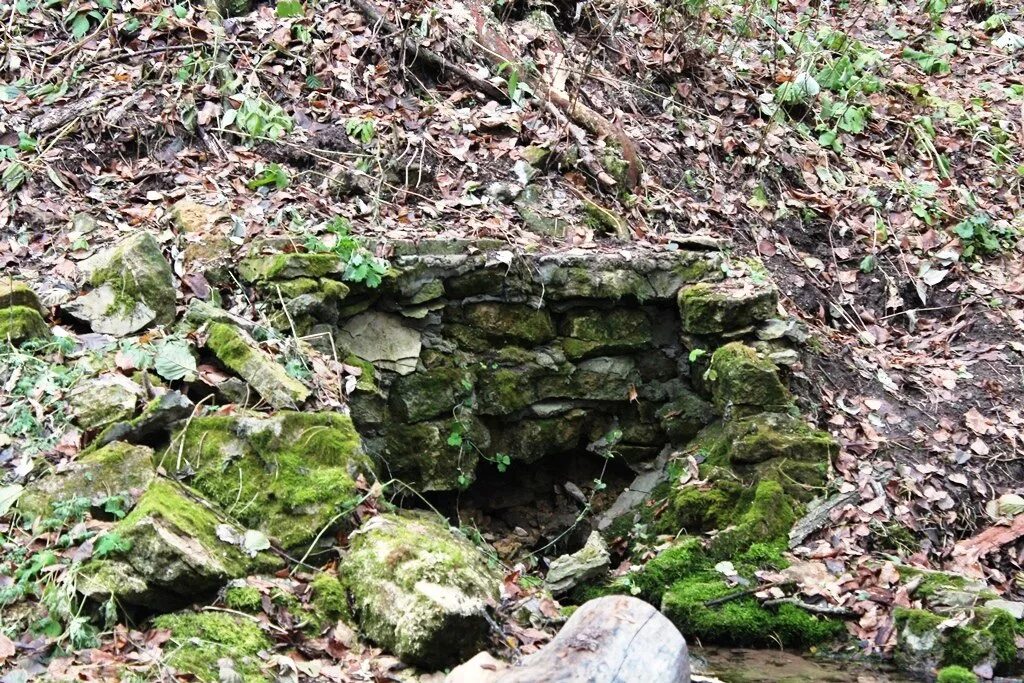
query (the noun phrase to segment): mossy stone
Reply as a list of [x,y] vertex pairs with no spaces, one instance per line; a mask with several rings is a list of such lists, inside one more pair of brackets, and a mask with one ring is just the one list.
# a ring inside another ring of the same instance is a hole
[[726,559],[738,554],[757,542],[768,542],[785,538],[797,519],[796,503],[785,491],[780,483],[772,480],[761,480],[756,487],[753,500],[735,519],[733,525],[719,532],[711,541],[709,548],[711,555],[717,558]]
[[978,683],[978,678],[971,670],[961,666],[954,666],[941,668],[937,674],[936,683]]
[[1017,654],[1016,641],[1017,623],[1015,618],[1004,610],[979,609],[973,610],[973,618],[968,623],[939,629],[951,616],[922,609],[897,608],[893,614],[897,633],[897,647],[894,653],[897,664],[902,668],[918,673],[930,672],[939,667],[958,666],[969,668],[986,664],[993,666],[997,672],[1009,672],[1017,666]]
[[81,269],[89,274],[89,282],[95,288],[110,287],[114,294],[113,310],[106,311],[111,315],[134,317],[133,313],[141,304],[152,311],[154,324],[168,325],[174,322],[176,314],[176,291],[170,266],[163,255],[160,246],[151,233],[140,231],[109,250],[93,257],[82,263]]
[[809,462],[827,462],[830,456],[838,452],[838,445],[828,433],[811,427],[804,419],[787,414],[766,412],[745,418],[736,419],[728,423],[725,430],[729,441],[728,459],[731,464],[739,466],[760,463],[777,458]]
[[674,443],[683,443],[689,441],[714,420],[714,411],[712,405],[691,391],[684,391],[681,396],[659,408],[656,415],[664,431]]
[[752,278],[732,278],[715,283],[701,282],[683,287],[678,292],[677,299],[683,331],[689,334],[715,335],[742,330],[776,316],[778,293],[771,284],[754,282]]
[[547,418],[518,420],[496,432],[491,445],[491,452],[508,455],[513,461],[527,463],[535,462],[546,456],[571,451],[578,446],[582,435],[587,412],[580,410],[570,410],[563,414]]
[[273,572],[283,564],[274,556],[262,551],[251,557],[240,548],[221,539],[222,528],[241,538],[243,531],[226,518],[221,517],[196,494],[170,481],[158,478],[152,482],[130,513],[112,529],[129,547],[104,560],[91,560],[82,565],[78,585],[79,592],[100,602],[111,597],[126,604],[165,608],[170,605],[187,603],[214,591],[228,580],[256,572]]
[[390,425],[385,435],[381,471],[399,479],[420,491],[448,491],[462,488],[474,479],[479,458],[478,451],[487,452],[491,442],[489,430],[482,422],[474,417],[457,420],[442,420]]
[[465,369],[454,367],[438,367],[397,378],[390,388],[390,401],[392,409],[399,418],[407,422],[417,422],[452,414],[453,409],[464,401],[471,395],[473,386],[473,375]]
[[464,537],[450,530],[446,522],[431,514],[404,512],[370,518],[352,538],[349,551],[339,566],[339,576],[351,599],[360,633],[408,663],[433,670],[455,665],[483,647],[490,629],[486,605],[497,598],[501,575],[489,565],[485,556]]
[[290,376],[276,360],[256,345],[255,341],[240,329],[228,324],[217,322],[210,324],[206,345],[225,366],[237,373],[252,386],[257,393],[273,407],[279,409],[298,406],[308,398],[310,391],[304,384]]
[[101,429],[113,423],[131,418],[135,411],[135,406],[144,393],[142,387],[122,375],[112,374],[86,380],[77,384],[68,396],[69,408],[76,424],[84,430],[92,430]]
[[345,588],[337,576],[331,573],[321,572],[316,575],[309,585],[310,591],[310,599],[314,621],[318,629],[331,625],[339,621],[352,622],[352,617],[348,602],[348,596]]
[[194,472],[189,484],[249,528],[259,529],[286,549],[305,552],[319,535],[321,541],[330,541],[332,532],[346,523],[345,510],[353,508],[359,497],[358,477],[372,483],[374,476],[372,463],[362,450],[360,440],[349,416],[338,413],[301,413],[284,411],[271,416],[212,416],[195,418],[173,434],[169,449],[163,456],[163,467],[168,468],[176,463],[179,453],[183,459],[182,466]]
[[710,383],[713,402],[719,411],[759,411],[763,410],[784,411],[791,403],[790,395],[779,378],[777,366],[768,359],[759,355],[755,349],[740,342],[732,342],[717,349],[712,356],[709,370],[707,374]]
[[27,341],[39,339],[45,340],[50,338],[53,334],[37,308],[17,305],[0,309],[0,343],[6,342],[15,345],[19,345]]
[[102,448],[79,456],[68,470],[42,477],[27,486],[19,500],[19,510],[31,517],[45,516],[56,502],[82,498],[88,499],[92,505],[100,505],[112,498],[120,499],[119,508],[124,511],[130,510],[140,496],[145,492],[157,476],[152,460],[153,451],[147,447],[115,442]]
[[272,647],[270,639],[264,634],[257,621],[242,616],[219,612],[180,612],[156,617],[152,624],[154,628],[170,630],[171,642],[164,646],[167,663],[181,673],[190,674],[202,681],[224,681],[219,661],[226,658],[231,660],[233,670],[237,676],[230,679],[247,683],[262,683],[269,678],[262,671],[262,661],[257,654]]
[[481,332],[486,338],[498,342],[507,342],[530,346],[544,343],[555,337],[554,325],[547,310],[525,305],[486,302],[464,306],[462,318],[464,324]]
[[320,278],[326,276],[341,276],[344,271],[345,264],[338,255],[329,253],[289,253],[245,258],[239,265],[239,273],[243,280],[250,283],[264,283],[276,280],[288,280],[298,278]]
[[30,286],[24,282],[5,277],[0,280],[0,309],[17,306],[33,309],[45,316],[46,311],[42,305],[39,298]]
[[572,310],[566,314],[560,327],[560,332],[563,337],[562,345],[568,359],[578,359],[592,356],[623,353],[638,350],[650,345],[652,336],[651,324],[645,313],[641,310],[626,308],[616,308],[611,310],[593,309]]
[[749,597],[731,600],[712,607],[705,605],[708,601],[720,598],[735,592],[736,588],[728,586],[722,579],[706,571],[676,583],[664,594],[661,610],[687,637],[706,643],[752,647],[778,647],[807,648],[839,637],[846,631],[842,622],[813,615],[793,605],[782,604],[775,610],[762,607],[756,599]]

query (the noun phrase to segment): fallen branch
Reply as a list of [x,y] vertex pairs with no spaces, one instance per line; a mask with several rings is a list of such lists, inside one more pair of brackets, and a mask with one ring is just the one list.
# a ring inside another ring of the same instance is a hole
[[[414,55],[414,61],[419,58],[443,72],[447,71],[455,74],[476,89],[497,100],[506,102],[510,101],[509,95],[498,87],[461,66],[450,61],[434,51],[419,45],[414,39],[405,36],[402,43],[405,51]],[[398,35],[404,35],[404,31],[387,19],[380,10],[369,0],[351,0],[370,23],[381,26],[388,33]]]
[[782,581],[772,582],[735,592],[704,602],[704,607],[710,607],[714,606],[752,595],[758,592],[772,588],[796,583],[792,580],[784,580]]
[[777,606],[783,604],[790,604],[809,612],[844,619],[859,618],[857,614],[851,610],[836,606],[811,604],[794,597],[781,598],[768,600],[762,603],[765,606]]

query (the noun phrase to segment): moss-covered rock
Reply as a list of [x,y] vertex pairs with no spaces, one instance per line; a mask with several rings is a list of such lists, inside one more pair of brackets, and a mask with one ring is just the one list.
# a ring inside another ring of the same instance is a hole
[[555,338],[555,328],[547,309],[538,309],[527,305],[486,302],[464,306],[461,319],[464,325],[479,333],[482,337],[482,351],[488,348],[487,341],[518,344],[529,346],[541,344]]
[[897,642],[894,658],[901,669],[926,675],[939,667],[960,666],[969,669],[979,665],[990,665],[997,671],[1008,672],[1017,667],[1016,619],[1006,611],[995,609],[977,609],[968,623],[958,623],[948,615],[941,615],[922,609],[897,608],[894,613]]
[[16,306],[30,308],[35,310],[43,316],[46,312],[39,299],[39,298],[30,286],[24,282],[5,277],[0,280],[0,309]]
[[77,384],[68,397],[70,412],[76,424],[83,430],[101,429],[113,423],[131,418],[134,414],[136,405],[143,394],[142,387],[120,374],[111,374],[90,379]]
[[691,448],[703,453],[709,463],[719,465],[727,464],[736,467],[749,466],[779,458],[809,462],[827,462],[831,454],[838,453],[838,445],[828,433],[813,428],[804,419],[787,414],[766,412],[711,425],[701,432],[691,443]]
[[770,283],[756,283],[750,278],[731,278],[716,283],[702,282],[680,288],[677,298],[683,332],[694,334],[711,334],[715,335],[742,330],[774,317],[778,303],[777,290]]
[[345,263],[339,256],[329,253],[288,253],[254,257],[243,259],[239,265],[239,273],[244,281],[252,283],[267,282],[275,280],[288,280],[296,278],[320,278],[326,276],[335,276],[339,278],[344,273]]
[[656,415],[664,431],[674,443],[683,443],[689,441],[714,419],[714,411],[712,405],[692,392],[686,391],[676,399],[659,408]]
[[240,329],[228,324],[216,322],[210,325],[208,338],[206,344],[222,363],[245,379],[268,404],[277,409],[295,407],[305,401],[309,395],[309,389],[299,381],[288,375],[284,367],[277,363],[273,357],[258,347],[249,335]]
[[87,498],[92,506],[102,507],[108,503],[112,509],[125,512],[131,509],[139,497],[145,492],[156,477],[155,469],[152,461],[153,451],[147,447],[115,442],[102,448],[82,455],[67,469],[59,473],[46,475],[28,485],[19,500],[19,510],[31,517],[45,516],[56,502]]
[[169,325],[174,321],[176,312],[175,301],[176,295],[171,268],[165,259],[155,238],[148,232],[140,231],[117,245],[82,262],[79,267],[87,274],[93,290],[65,307],[74,316],[88,321],[94,331],[121,336],[138,330],[150,324]]
[[641,349],[651,344],[652,332],[650,321],[642,310],[627,308],[616,308],[611,310],[591,309],[573,310],[567,313],[561,324],[562,346],[568,358],[577,359],[593,356],[624,353]]
[[587,413],[582,410],[570,410],[562,414],[548,418],[518,420],[496,431],[490,448],[494,452],[508,455],[513,461],[532,463],[548,455],[571,451],[579,445]]
[[804,648],[835,639],[846,632],[842,622],[815,616],[791,604],[780,604],[777,609],[765,608],[752,597],[739,598],[709,607],[708,602],[735,593],[737,588],[728,586],[721,578],[705,571],[671,585],[664,595],[660,610],[688,637],[706,643],[760,647],[776,647],[780,644],[785,647]]
[[451,531],[446,523],[431,515],[406,512],[371,518],[352,538],[349,553],[340,564],[339,575],[351,598],[361,633],[408,663],[436,670],[459,662],[482,647],[489,631],[487,608],[496,598],[501,578],[498,572],[490,568],[486,559],[467,539]]
[[36,308],[24,306],[12,306],[0,309],[0,343],[9,343],[13,345],[19,345],[29,340],[48,339],[52,336],[50,329]]
[[390,401],[392,409],[399,418],[407,422],[417,422],[452,414],[453,409],[464,401],[471,395],[473,387],[473,375],[465,369],[453,367],[439,367],[397,378],[390,388]]
[[222,536],[241,537],[244,531],[206,505],[197,495],[168,480],[158,479],[153,481],[129,514],[112,529],[125,547],[108,558],[91,560],[82,565],[77,586],[81,593],[96,600],[116,599],[120,603],[165,609],[169,606],[187,603],[214,591],[228,580],[259,571],[270,572],[282,565],[275,556],[262,552],[251,555],[232,543],[222,540]]
[[[272,643],[254,619],[222,612],[193,612],[189,611],[163,615],[153,619],[153,628],[170,630],[171,639],[164,647],[166,662],[180,673],[194,675],[198,680],[210,683],[229,680],[247,683],[262,683],[270,677],[261,671],[262,661],[258,656],[260,652],[270,650]],[[230,666],[222,667],[220,662],[225,659],[230,660]],[[235,674],[222,673],[226,668]]]
[[478,453],[489,449],[491,442],[490,433],[484,424],[473,416],[465,418],[390,425],[385,435],[381,471],[399,479],[420,491],[444,491],[462,489],[473,480],[479,459]]
[[330,540],[332,531],[344,525],[349,518],[343,512],[354,507],[360,493],[356,482],[361,475],[370,483],[374,477],[372,463],[362,451],[359,437],[348,416],[338,413],[310,413],[282,412],[271,416],[215,416],[194,418],[174,434],[163,462],[165,469],[176,465],[179,455],[183,460],[179,466],[192,472],[191,485],[243,524],[262,531],[288,550],[305,551],[319,534],[323,540]]
[[769,410],[774,411],[785,411],[791,402],[789,394],[779,378],[778,369],[772,361],[759,355],[755,349],[740,342],[732,342],[717,349],[712,356],[707,378],[710,384],[713,402],[719,411],[744,412]]
[[949,666],[939,670],[937,674],[936,683],[977,683],[979,679],[971,670],[961,666]]

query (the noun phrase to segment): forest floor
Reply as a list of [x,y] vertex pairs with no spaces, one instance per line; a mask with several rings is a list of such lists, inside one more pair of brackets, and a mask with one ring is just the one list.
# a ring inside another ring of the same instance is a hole
[[[1024,526],[1010,524],[1024,493],[1024,258],[1024,12],[1011,0],[852,3],[607,0],[586,3],[506,1],[485,8],[474,1],[257,3],[250,13],[215,23],[201,6],[157,0],[2,1],[0,69],[0,266],[28,279],[53,307],[74,296],[78,262],[134,229],[151,228],[174,261],[183,299],[209,289],[201,272],[188,272],[183,247],[204,237],[176,234],[169,207],[179,199],[221,204],[230,216],[235,247],[272,235],[307,241],[340,215],[360,237],[395,239],[491,237],[518,247],[617,249],[621,240],[657,244],[691,233],[730,239],[737,254],[762,260],[781,289],[785,309],[811,326],[816,347],[795,377],[814,418],[842,441],[835,467],[835,492],[852,494],[796,552],[827,570],[829,581],[807,586],[859,614],[850,626],[864,653],[886,653],[894,643],[891,606],[910,603],[891,560],[976,575],[1010,598],[1024,599]],[[1,399],[0,463],[9,479],[24,475],[35,457],[56,462],[76,454],[76,434],[48,432],[46,409],[36,399],[37,426],[14,423],[20,400]],[[160,636],[117,627],[98,647],[62,660],[84,680],[102,657],[146,659],[161,648]],[[1006,527],[996,543],[968,551],[964,541],[997,524]],[[387,677],[388,662],[363,658],[349,670]],[[329,642],[306,650],[335,666]],[[0,667],[14,652],[9,638],[0,635]],[[67,632],[38,638],[40,653]]]

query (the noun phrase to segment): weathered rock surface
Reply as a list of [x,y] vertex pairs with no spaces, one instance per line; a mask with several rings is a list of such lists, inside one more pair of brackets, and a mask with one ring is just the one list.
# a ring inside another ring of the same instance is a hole
[[164,469],[186,471],[189,484],[240,522],[263,532],[286,549],[304,552],[317,539],[330,541],[334,530],[349,522],[345,510],[352,511],[360,495],[358,479],[362,478],[368,484],[374,481],[373,465],[362,450],[360,440],[348,416],[338,413],[301,413],[284,411],[267,417],[260,414],[193,418],[174,433],[170,446],[162,458]]
[[309,396],[309,389],[301,382],[288,375],[285,369],[269,354],[261,349],[246,332],[229,324],[217,322],[210,324],[206,345],[225,366],[237,373],[274,409],[293,408],[304,402]]
[[104,428],[112,423],[129,419],[134,415],[136,405],[144,393],[142,387],[120,374],[112,373],[84,381],[77,385],[68,396],[68,400],[72,415],[77,425],[82,429],[89,430]]
[[271,571],[282,565],[275,556],[262,552],[249,553],[221,537],[243,537],[244,530],[219,516],[186,489],[167,480],[159,479],[153,481],[132,510],[110,533],[116,533],[128,548],[106,558],[90,560],[83,565],[79,576],[78,589],[85,596],[101,601],[112,597],[122,603],[162,609],[189,602],[216,589],[230,579],[262,571]]
[[719,411],[761,411],[765,410],[784,411],[791,402],[789,394],[779,378],[777,367],[770,360],[759,355],[755,349],[740,342],[733,342],[718,348],[713,354],[708,377],[714,404]]
[[589,601],[576,610],[552,641],[535,654],[526,657],[514,666],[498,661],[485,652],[453,670],[445,679],[445,683],[536,683],[542,681],[558,681],[566,683],[602,682],[627,683],[690,683],[690,666],[686,642],[677,628],[651,605],[636,598],[625,596],[608,596]]
[[139,496],[143,494],[156,477],[152,449],[145,447],[116,442],[102,448],[82,455],[73,462],[70,468],[61,472],[47,475],[27,486],[19,501],[19,508],[30,516],[45,516],[55,503],[83,498],[88,499],[92,506],[102,506],[108,499],[117,498],[116,507],[122,510],[130,510]]
[[775,317],[778,300],[777,290],[768,281],[758,282],[752,279],[730,278],[716,283],[701,282],[683,288],[678,291],[678,302],[683,331],[693,334],[719,334],[739,331]]
[[174,321],[176,292],[171,268],[164,258],[159,245],[151,234],[141,231],[111,248],[97,254],[82,262],[79,267],[88,278],[93,290],[64,306],[65,311],[77,318],[88,322],[95,332],[123,336],[139,330],[151,324],[168,325]]
[[420,333],[404,324],[398,316],[376,312],[367,312],[354,316],[339,330],[337,342],[345,350],[364,360],[402,375],[407,375],[415,371],[422,346],[422,341]]
[[558,557],[551,561],[545,580],[546,587],[555,595],[566,592],[576,586],[586,582],[600,577],[607,573],[610,563],[610,556],[607,546],[599,533],[595,530],[590,535],[584,547],[574,553]]
[[500,574],[489,567],[486,558],[466,539],[450,530],[445,522],[424,513],[403,512],[370,518],[351,538],[351,545],[339,568],[339,577],[349,592],[361,633],[410,664],[437,669],[452,665],[481,647],[489,632],[487,607],[497,596]]
[[114,421],[101,431],[94,441],[90,444],[90,448],[99,448],[115,441],[124,441],[130,443],[145,443],[152,438],[161,436],[176,422],[189,416],[194,408],[193,403],[184,395],[177,391],[168,391],[149,401],[139,414],[128,419]]

